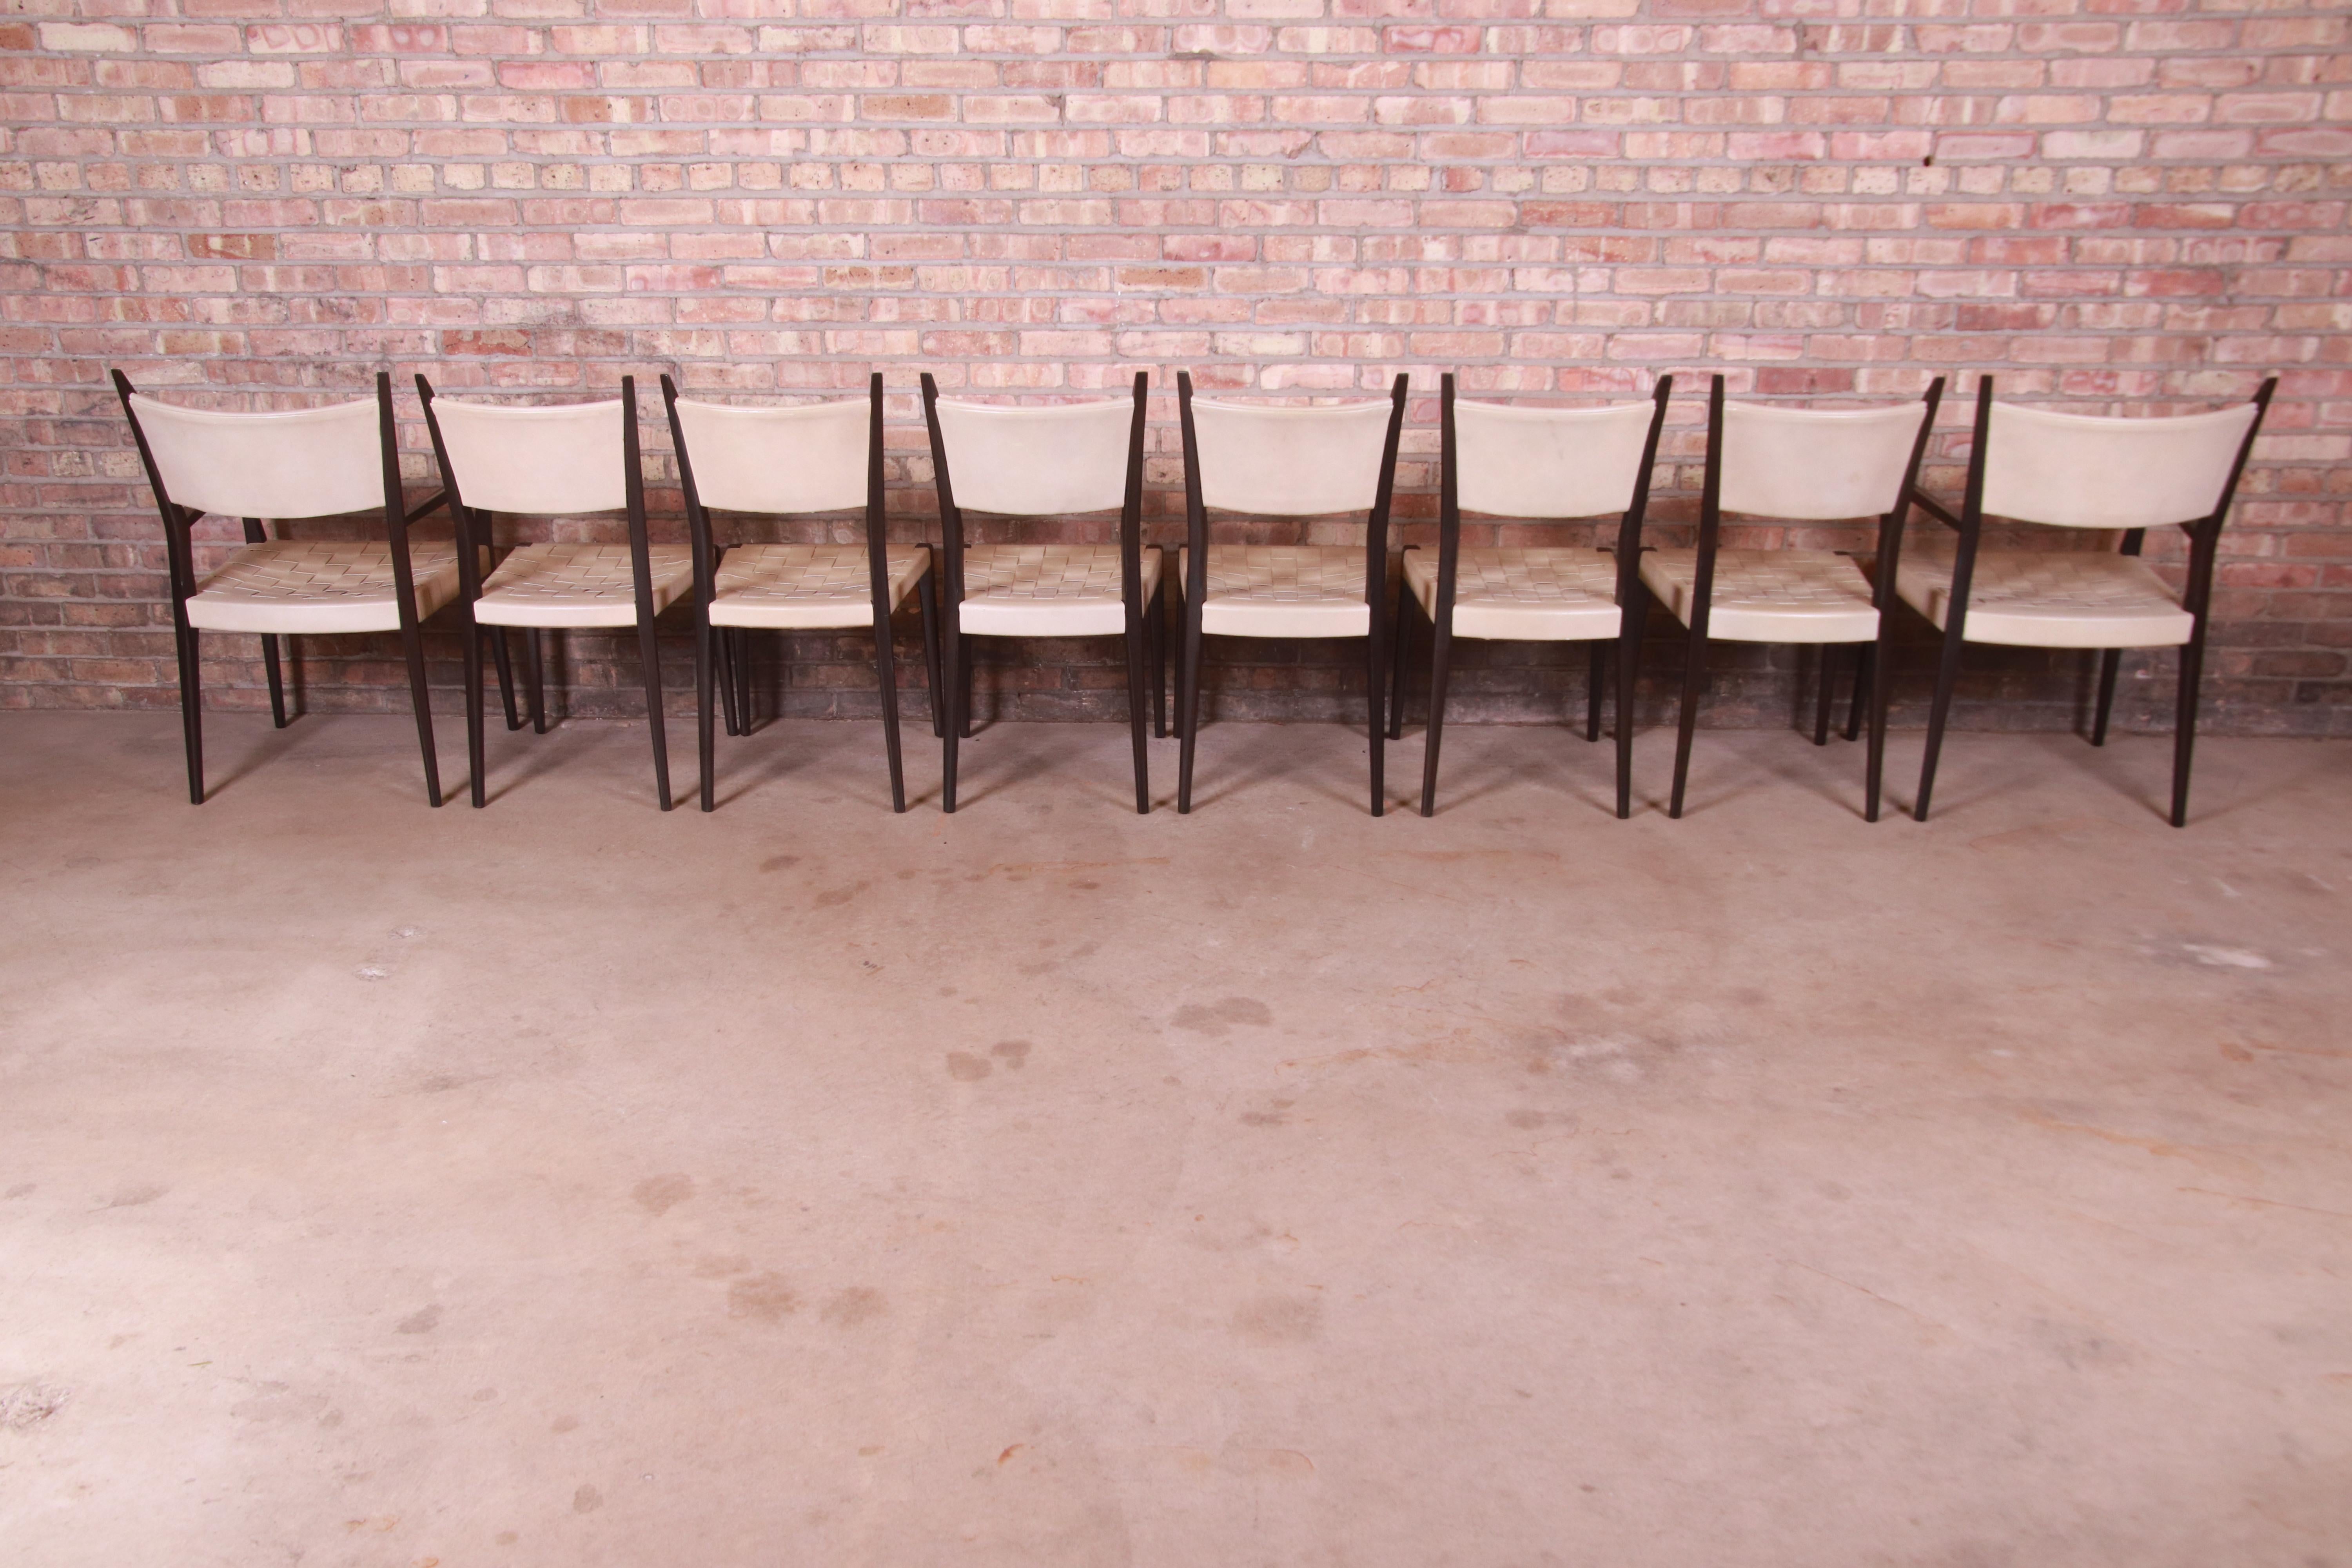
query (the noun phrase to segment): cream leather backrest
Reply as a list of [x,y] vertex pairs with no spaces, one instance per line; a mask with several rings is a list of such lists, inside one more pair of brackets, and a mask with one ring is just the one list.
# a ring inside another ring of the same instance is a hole
[[1926,407],[1922,401],[1874,408],[1822,410],[1740,403],[1725,404],[1720,505],[1724,510],[1782,519],[1825,520],[1880,516],[1894,510],[1900,497]]
[[541,407],[478,404],[438,396],[431,405],[462,498],[467,507],[514,513],[548,514],[615,510],[626,504],[622,400]]
[[2175,417],[2127,418],[2067,414],[1995,402],[1990,416],[1982,508],[1988,515],[2050,525],[2097,529],[2130,529],[2197,521],[2210,515],[2229,480],[2241,445],[2258,411],[2252,402],[2208,414]]
[[1643,457],[1655,407],[1652,402],[1580,408],[1528,407],[1456,399],[1454,409],[1457,446],[1457,496],[1464,510],[1502,516],[1533,518],[1581,518],[1629,510],[1639,485]]
[[954,502],[961,509],[1031,517],[1120,508],[1125,504],[1133,401],[1123,399],[1062,405],[1020,406],[938,400],[935,405]]
[[1325,406],[1272,407],[1196,399],[1192,402],[1204,502],[1209,507],[1276,516],[1306,516],[1368,510],[1375,504],[1391,405],[1388,401]]
[[369,399],[293,412],[227,413],[182,408],[135,393],[130,400],[171,500],[181,506],[227,516],[269,519],[307,519],[382,508],[384,502],[378,404]]
[[863,398],[791,407],[742,407],[677,399],[675,406],[699,500],[708,508],[769,514],[828,511],[865,506],[869,471],[871,405]]

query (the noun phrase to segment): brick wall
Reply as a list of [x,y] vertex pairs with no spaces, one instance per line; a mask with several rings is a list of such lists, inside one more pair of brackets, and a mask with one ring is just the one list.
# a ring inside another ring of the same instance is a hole
[[[855,391],[871,366],[890,377],[895,527],[911,539],[931,528],[915,375],[968,393],[1085,392],[1187,366],[1209,387],[1288,395],[1371,392],[1402,368],[1430,394],[1445,368],[1480,395],[1637,396],[1664,371],[1683,378],[1660,514],[1688,519],[1706,370],[1758,397],[1906,396],[1938,372],[1959,377],[1936,465],[1950,489],[1974,372],[1996,370],[2011,394],[2096,412],[2162,412],[2243,396],[2271,370],[2284,385],[2224,548],[2209,721],[2236,731],[2350,731],[2352,351],[2352,55],[2341,6],[2311,0],[18,0],[0,25],[0,360],[7,464],[0,523],[0,703],[149,707],[174,700],[158,524],[102,376],[107,365],[217,406],[289,405],[424,368],[442,387],[606,395],[625,372],[742,396]],[[1359,661],[1344,646],[1244,645],[1225,651],[1217,709],[1270,716],[1339,710]],[[1008,648],[986,676],[1003,711],[1088,716],[1123,703],[1106,643]],[[2086,691],[2080,657],[1977,655],[1964,721],[2063,725]],[[1581,689],[1581,655],[1510,647],[1472,650],[1464,715],[1524,719],[1559,710]],[[856,639],[797,641],[779,688],[789,711],[868,711],[870,668]],[[312,707],[400,706],[388,642],[312,643],[301,676]],[[1803,700],[1801,660],[1723,658],[1714,721],[1778,722]],[[634,661],[585,636],[565,651],[574,711],[630,707]],[[1407,537],[1427,535],[1434,406],[1417,398],[1404,476]],[[215,702],[259,701],[251,639],[211,638]],[[2162,720],[2170,656],[2128,662],[2125,721]],[[1155,407],[1157,536],[1176,537],[1172,408]],[[1675,650],[1654,644],[1653,700],[1669,687]],[[428,479],[421,429],[410,420],[410,476]],[[436,679],[454,679],[454,639],[436,639]]]

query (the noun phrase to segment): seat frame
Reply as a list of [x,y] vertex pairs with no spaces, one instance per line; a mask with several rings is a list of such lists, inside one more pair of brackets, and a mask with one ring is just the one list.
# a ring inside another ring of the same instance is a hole
[[[1167,574],[1163,569],[1151,605],[1141,602],[1141,526],[1149,374],[1139,370],[1132,382],[1133,405],[1119,530],[1121,587],[1136,812],[1150,812],[1147,705],[1159,735],[1166,734],[1164,695],[1164,600]],[[960,742],[971,736],[974,661],[967,633],[961,628],[961,608],[965,597],[964,511],[955,500],[950,462],[938,410],[938,388],[932,374],[925,372],[920,384],[940,518],[942,566],[940,679],[948,699],[943,729],[941,808],[946,814],[956,811]]]
[[[200,805],[205,799],[203,754],[199,630],[189,622],[186,602],[202,590],[194,565],[192,527],[205,513],[173,502],[131,399],[138,390],[119,368],[110,375],[154,495],[164,530],[190,801]],[[394,577],[394,595],[429,804],[436,807],[443,804],[408,537],[408,528],[448,502],[452,493],[444,489],[413,509],[406,506],[399,471],[396,429],[389,372],[377,372],[375,384],[383,492],[383,527]],[[290,723],[281,668],[279,637],[292,634],[260,634],[274,728],[283,729]],[[247,517],[241,520],[247,544],[268,542],[263,519]],[[461,574],[466,563],[462,529],[458,542]]]
[[[1400,577],[1389,737],[1401,739],[1406,700],[1407,646],[1423,618],[1430,624],[1430,679],[1421,816],[1433,816],[1444,717],[1448,684],[1460,546],[1459,448],[1455,420],[1456,377],[1450,371],[1441,378],[1441,448],[1439,556],[1433,617],[1415,617],[1421,600]],[[1673,384],[1672,375],[1660,376],[1652,395],[1654,407],[1633,495],[1623,514],[1614,552],[1620,618],[1616,682],[1616,815],[1621,820],[1630,816],[1633,721],[1633,683],[1637,669],[1640,629],[1636,622],[1642,533],[1657,449]],[[1589,639],[1586,740],[1599,741],[1608,639]]]
[[[1979,379],[1971,447],[1961,506],[1957,514],[1922,491],[1914,496],[1923,510],[1956,531],[1958,542],[1918,790],[1914,809],[1915,820],[1925,822],[1963,654],[1969,591],[1984,523],[1983,495],[1990,461],[1995,379],[1988,374]],[[2185,827],[2209,612],[2219,541],[2240,480],[2279,382],[2273,375],[2263,380],[2252,400],[2255,412],[2234,457],[2218,501],[2209,515],[2179,524],[2189,538],[2189,568],[2180,606],[2192,617],[2193,632],[2179,651],[2169,823]],[[2122,650],[2101,649],[2092,744],[2104,746]],[[2119,553],[2136,557],[2142,552],[2147,529],[2122,530]]]
[[[502,687],[508,730],[521,728],[512,691],[509,652],[504,626],[485,626],[475,619],[474,605],[484,591],[479,555],[494,542],[492,512],[466,505],[434,407],[435,392],[422,372],[415,378],[445,488],[459,531],[460,603],[467,629],[465,658],[471,803],[477,809],[486,805],[485,728],[481,706],[482,633],[488,632]],[[621,384],[625,507],[634,582],[635,616],[659,808],[665,812],[673,808],[653,601],[646,514],[634,375],[624,375]],[[529,704],[534,733],[546,732],[544,627],[528,627]]]
[[[714,683],[719,686],[724,723],[729,735],[749,734],[751,729],[752,674],[748,627],[715,627],[710,619],[718,573],[730,546],[719,546],[695,478],[689,446],[678,411],[679,393],[667,372],[659,378],[681,482],[693,552],[700,810],[715,809]],[[900,717],[887,562],[884,456],[884,380],[877,371],[868,377],[868,446],[864,524],[868,559],[876,664],[884,719],[887,763],[894,813],[907,810],[900,733]],[[927,563],[917,587],[935,736],[944,732],[936,698],[940,689],[933,574]]]
[[[1189,370],[1178,372],[1178,388],[1186,506],[1187,551],[1182,604],[1182,637],[1177,676],[1180,748],[1179,813],[1191,811],[1202,682],[1202,614],[1207,595],[1208,521],[1192,405],[1193,390]],[[1401,372],[1393,379],[1390,392],[1391,407],[1373,503],[1367,513],[1365,553],[1365,593],[1368,614],[1366,660],[1370,816],[1384,816],[1384,741],[1387,735],[1388,535],[1400,439],[1407,405],[1409,377]]]
[[[1875,558],[1870,580],[1872,604],[1877,614],[1875,638],[1861,647],[1854,675],[1853,706],[1843,735],[1853,741],[1866,703],[1869,727],[1865,770],[1865,821],[1875,822],[1880,815],[1889,681],[1879,677],[1891,664],[1891,614],[1904,526],[1945,387],[1945,377],[1934,377],[1921,400],[1925,406],[1894,508],[1880,517]],[[1708,421],[1696,570],[1678,711],[1676,754],[1669,802],[1669,817],[1679,818],[1683,812],[1698,706],[1706,684],[1706,653],[1714,574],[1720,546],[1725,385],[1722,374],[1710,380]],[[1824,746],[1829,736],[1839,644],[1820,643],[1813,742]],[[1637,628],[1654,597],[1636,578],[1643,603]]]

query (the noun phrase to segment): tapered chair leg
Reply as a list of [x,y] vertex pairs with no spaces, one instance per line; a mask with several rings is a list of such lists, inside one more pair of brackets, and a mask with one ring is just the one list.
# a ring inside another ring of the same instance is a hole
[[885,730],[887,763],[894,814],[906,811],[906,803],[895,651],[887,611],[876,616],[874,630],[877,677]]
[[465,655],[464,658],[470,804],[478,809],[487,805],[485,722],[482,708],[482,637],[492,629],[469,621],[464,632]]
[[976,649],[968,637],[961,640],[960,664],[961,681],[958,694],[962,739],[971,738],[974,707],[974,687],[977,660],[975,657]]
[[1596,743],[1601,738],[1607,644],[1596,638],[1589,643],[1586,740]]
[[1817,688],[1815,721],[1812,740],[1815,746],[1825,746],[1828,739],[1833,703],[1833,690],[1839,659],[1839,645],[1825,644],[1818,646],[1816,678]]
[[719,696],[721,718],[727,733],[731,737],[742,734],[740,717],[737,710],[732,635],[729,629],[715,627],[710,632],[710,658],[713,667],[713,681]]
[[1198,607],[1187,599],[1178,680],[1180,756],[1179,814],[1190,812],[1199,726],[1202,679],[1202,639]]
[[489,632],[507,729],[510,731],[520,730],[523,721],[518,704],[511,656],[505,627],[491,626]]
[[1923,823],[1927,818],[1935,774],[1956,686],[1963,642],[1947,631],[1939,661],[1930,710],[1919,785],[1914,810],[1915,819]]
[[545,630],[534,626],[524,633],[527,659],[527,697],[530,721],[535,734],[546,734],[548,724],[545,694]]
[[2112,703],[2118,677],[2121,649],[2107,649],[2101,652],[2094,727],[2090,743],[2103,747],[2107,737]]
[[273,635],[264,635],[261,638],[264,658],[266,680],[269,695],[274,728],[283,729],[289,723],[281,669],[279,638]]
[[1149,814],[1150,807],[1147,728],[1149,721],[1145,689],[1148,634],[1139,616],[1124,636],[1129,678],[1131,742],[1137,808],[1138,814]]
[[942,680],[936,594],[933,574],[927,572],[918,581],[918,601],[924,650],[925,670],[928,684],[927,698],[930,712],[930,725],[935,739],[944,736],[945,688]]
[[412,624],[402,628],[404,654],[411,689],[413,716],[416,724],[429,804],[437,808],[443,804],[421,631]]
[[650,617],[639,619],[640,656],[648,708],[648,719],[660,810],[668,811],[673,807],[663,707],[657,638]]
[[1616,735],[1616,816],[1622,821],[1630,816],[1632,769],[1635,715],[1635,689],[1647,605],[1646,593],[1636,584],[1633,603],[1623,606],[1617,651],[1615,706]]
[[1151,695],[1154,737],[1163,739],[1169,735],[1167,681],[1166,581],[1164,575],[1156,588],[1149,611]]
[[697,734],[699,779],[699,809],[707,813],[715,810],[715,724],[713,711],[715,649],[719,630],[704,623],[697,626],[695,637],[696,659]]
[[1693,636],[1688,641],[1678,721],[1677,743],[1669,806],[1669,817],[1678,819],[1683,812],[1690,755],[1694,739],[1698,702],[1706,679],[1706,639]]
[[175,647],[180,683],[184,749],[191,804],[202,805],[205,797],[203,753],[200,670],[198,632],[193,626],[175,627]]
[[1880,661],[1875,645],[1862,645],[1855,660],[1855,673],[1848,717],[1843,733],[1844,741],[1853,742],[1859,736],[1864,721],[1865,706]]
[[2190,642],[2181,647],[2174,757],[2170,824],[2177,828],[2185,826],[2197,722],[2203,650],[2203,626],[2201,618]]
[[1865,821],[1877,822],[1881,811],[1885,745],[1893,682],[1893,645],[1891,632],[1883,615],[1876,642],[1861,649],[1854,700],[1857,710],[1864,705],[1865,681],[1867,686],[1869,734],[1866,752]]
[[1391,624],[1392,643],[1390,679],[1390,698],[1387,735],[1392,740],[1401,740],[1404,723],[1409,661],[1407,647],[1421,607],[1418,595],[1410,591],[1409,586],[1401,583],[1397,611]]
[[[730,628],[727,634],[732,641],[729,668],[733,671],[738,721],[740,734],[749,736],[753,731],[754,720],[756,647],[749,628]],[[781,658],[783,647],[782,635],[776,639]]]
[[942,636],[942,689],[947,700],[941,733],[943,742],[941,804],[943,813],[951,814],[956,810],[959,746],[964,732],[964,705],[967,688],[959,667],[967,656],[961,633],[951,625],[944,628]]
[[1433,623],[1430,635],[1431,657],[1421,815],[1425,817],[1433,816],[1435,793],[1450,670],[1451,632],[1449,626]]

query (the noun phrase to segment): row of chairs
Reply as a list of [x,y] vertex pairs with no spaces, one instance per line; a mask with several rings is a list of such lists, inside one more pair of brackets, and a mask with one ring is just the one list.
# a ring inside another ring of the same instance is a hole
[[[945,811],[955,810],[960,742],[970,736],[972,637],[1121,637],[1125,644],[1137,811],[1150,809],[1145,723],[1166,735],[1165,593],[1181,597],[1175,696],[1180,811],[1191,810],[1205,637],[1365,639],[1371,814],[1384,809],[1383,741],[1402,736],[1412,643],[1425,643],[1427,724],[1420,810],[1433,813],[1454,639],[1585,642],[1591,650],[1586,735],[1599,740],[1608,662],[1615,658],[1616,814],[1630,815],[1633,681],[1651,603],[1662,604],[1686,632],[1670,815],[1681,815],[1710,640],[1819,645],[1822,654],[1814,742],[1827,742],[1839,653],[1855,649],[1847,740],[1866,725],[1865,816],[1879,816],[1895,605],[1907,605],[1943,634],[1915,816],[1924,821],[1966,643],[2103,650],[2092,742],[2104,743],[2122,648],[2180,647],[2171,822],[2183,825],[2218,537],[2276,381],[2244,404],[2174,418],[2095,417],[1997,402],[1990,375],[1979,380],[1964,495],[1951,507],[1919,489],[1918,475],[1945,384],[1895,405],[1814,409],[1728,401],[1712,378],[1696,547],[1650,548],[1642,534],[1672,377],[1641,403],[1549,407],[1462,399],[1443,377],[1438,547],[1404,551],[1392,605],[1388,533],[1408,378],[1382,400],[1283,407],[1195,396],[1189,373],[1177,377],[1187,531],[1173,570],[1141,539],[1148,378],[1139,372],[1129,398],[1027,405],[943,399],[929,374],[920,383],[941,522],[939,547],[886,541],[881,374],[864,399],[762,408],[689,400],[660,382],[688,521],[688,544],[649,542],[634,377],[614,401],[534,407],[441,396],[417,376],[443,489],[411,508],[399,482],[391,378],[379,373],[375,398],[296,412],[225,413],[186,408],[137,392],[119,370],[113,378],[163,516],[168,547],[191,800],[204,799],[196,637],[203,630],[261,635],[275,722],[286,724],[278,637],[397,630],[403,640],[430,800],[441,804],[419,625],[447,606],[463,626],[472,804],[485,804],[483,633],[498,672],[509,729],[520,728],[507,631],[525,634],[530,721],[546,730],[543,634],[554,628],[637,630],[660,805],[672,805],[655,621],[682,599],[694,613],[701,806],[713,808],[715,730],[750,731],[749,634],[872,627],[893,809],[906,805],[891,618],[912,596],[920,616]],[[1791,522],[1877,519],[1874,570],[1828,550],[1725,548],[1726,514]],[[1464,513],[1531,521],[1619,518],[1614,548],[1468,548],[1460,542]],[[863,544],[720,544],[713,514],[793,515],[863,510]],[[1211,511],[1259,519],[1364,514],[1363,546],[1213,544]],[[1038,517],[1117,511],[1117,544],[974,544],[966,512]],[[626,544],[541,543],[495,551],[492,514],[570,515],[624,511]],[[2121,534],[2117,551],[1981,549],[1986,519]],[[273,541],[262,521],[359,512],[381,512],[381,542]],[[244,519],[247,543],[200,582],[190,528],[205,512]],[[2171,525],[2189,534],[2187,587],[2177,594],[2140,556],[2147,529]],[[1905,524],[1915,505],[1956,532],[1950,554],[1905,553]],[[410,539],[411,528],[446,504],[455,523],[448,544]]]

